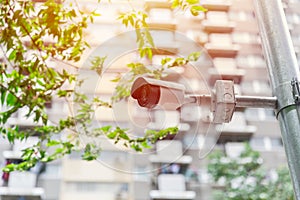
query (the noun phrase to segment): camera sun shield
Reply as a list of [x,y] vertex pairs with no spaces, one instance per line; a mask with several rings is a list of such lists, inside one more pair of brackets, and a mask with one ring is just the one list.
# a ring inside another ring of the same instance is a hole
[[138,101],[138,103],[141,107],[145,107],[150,109],[155,108],[162,108],[170,110],[174,110],[180,107],[184,102],[184,96],[185,88],[183,85],[171,82],[165,81],[149,78],[142,77],[138,77],[134,82],[131,89],[131,96]]

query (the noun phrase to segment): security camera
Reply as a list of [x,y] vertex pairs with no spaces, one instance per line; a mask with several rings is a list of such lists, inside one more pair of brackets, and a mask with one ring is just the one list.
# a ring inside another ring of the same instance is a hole
[[143,77],[139,77],[135,79],[131,89],[131,96],[138,101],[138,103],[141,107],[145,107],[150,109],[155,108],[162,108],[170,110],[174,110],[180,107],[184,104],[185,96],[185,88],[183,85],[172,82]]

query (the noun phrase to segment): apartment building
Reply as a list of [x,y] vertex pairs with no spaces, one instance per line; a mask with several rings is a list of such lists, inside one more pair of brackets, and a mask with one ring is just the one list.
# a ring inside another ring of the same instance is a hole
[[[187,105],[178,110],[149,110],[139,107],[133,99],[114,103],[113,109],[102,108],[95,111],[95,126],[104,125],[115,125],[129,128],[137,135],[143,135],[146,129],[159,129],[174,126],[179,126],[179,134],[171,138],[159,142],[152,148],[140,154],[116,145],[103,137],[100,142],[102,150],[99,160],[90,162],[82,161],[76,153],[60,160],[46,165],[45,172],[39,175],[37,180],[32,179],[32,199],[41,198],[46,200],[107,199],[129,199],[133,200],[160,199],[210,199],[213,187],[207,172],[207,154],[213,149],[223,149],[229,152],[242,142],[247,141],[253,148],[261,153],[266,168],[271,169],[286,163],[285,155],[281,140],[280,129],[273,110],[252,108],[237,109],[230,123],[217,127],[206,121],[208,107],[199,108],[196,104]],[[79,63],[81,67],[80,76],[86,80],[81,89],[89,96],[96,95],[108,101],[114,93],[118,83],[110,81],[118,76],[126,77],[128,70],[126,63],[138,61],[150,66],[158,66],[163,57],[185,56],[192,51],[201,51],[201,56],[198,62],[182,67],[176,68],[164,79],[185,85],[187,94],[210,94],[217,79],[234,80],[235,94],[268,97],[272,96],[266,64],[264,57],[252,0],[212,0],[200,1],[209,11],[193,17],[189,12],[170,9],[170,3],[162,0],[142,0],[102,2],[78,0],[78,5],[86,9],[95,9],[101,14],[89,27],[85,35],[91,46]],[[126,28],[116,20],[118,14],[133,9],[145,9],[149,16],[148,22],[156,45],[161,51],[155,52],[152,60],[140,59],[136,50],[134,33],[131,28]],[[300,61],[300,0],[284,0],[283,3],[298,61]],[[92,56],[108,56],[109,64],[100,78],[88,69]],[[3,163],[7,159],[18,157],[17,152],[26,145],[22,143],[11,145],[2,140],[0,157]],[[69,114],[68,106],[65,102],[54,100],[49,108],[50,119],[55,120]],[[17,124],[24,127],[33,126],[20,112],[10,121],[11,125]],[[20,190],[14,194],[4,186],[0,190],[0,195],[22,196]],[[14,176],[19,180],[30,177],[17,172]],[[195,172],[197,178],[191,178],[188,172]],[[10,186],[17,184],[10,179]],[[179,192],[167,192],[170,188]],[[56,63],[60,68],[62,63]]]

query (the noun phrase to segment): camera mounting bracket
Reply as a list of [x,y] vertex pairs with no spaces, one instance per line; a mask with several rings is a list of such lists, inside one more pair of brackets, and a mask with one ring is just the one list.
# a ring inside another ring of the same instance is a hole
[[196,103],[200,106],[206,106],[210,101],[210,111],[214,114],[211,122],[216,123],[229,123],[231,120],[236,107],[251,108],[270,108],[277,109],[277,98],[275,97],[246,96],[242,96],[234,94],[234,82],[227,80],[217,80],[214,87],[213,91],[211,95],[189,95],[185,98],[190,99],[185,102],[192,103]]
[[223,123],[223,122],[227,123],[231,121],[235,109],[236,103],[236,102],[234,90],[234,85],[232,81],[218,80],[215,83],[214,90],[211,103],[212,103],[211,110],[213,114],[213,122],[216,123]]

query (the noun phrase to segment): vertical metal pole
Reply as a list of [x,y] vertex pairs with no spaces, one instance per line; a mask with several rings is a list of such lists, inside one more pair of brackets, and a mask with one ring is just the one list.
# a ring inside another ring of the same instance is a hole
[[265,58],[266,58],[271,83],[274,95],[278,98],[278,107],[277,112],[282,134],[283,141],[287,158],[291,176],[293,183],[296,199],[300,200],[300,123],[298,110],[294,98],[292,90],[291,82],[293,78],[297,78],[299,81],[299,71],[295,54],[288,28],[282,5],[280,0],[254,0],[256,14],[259,26]]

